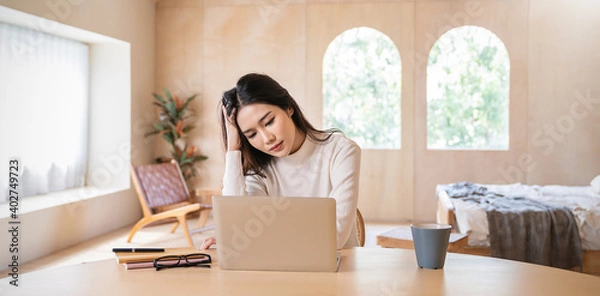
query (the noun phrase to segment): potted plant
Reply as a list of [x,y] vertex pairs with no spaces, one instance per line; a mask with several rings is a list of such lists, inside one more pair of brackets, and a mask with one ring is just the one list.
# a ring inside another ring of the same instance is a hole
[[190,103],[197,96],[195,94],[184,100],[172,95],[167,89],[164,89],[164,97],[158,94],[153,93],[155,100],[154,105],[158,106],[160,110],[159,121],[152,124],[153,130],[145,135],[150,136],[160,134],[168,142],[171,147],[171,157],[160,157],[156,158],[156,162],[160,163],[169,161],[173,158],[178,162],[185,180],[187,181],[196,176],[197,172],[197,164],[201,161],[206,160],[207,156],[200,154],[196,147],[187,143],[187,135],[195,126],[189,123],[193,117],[188,114],[188,107]]

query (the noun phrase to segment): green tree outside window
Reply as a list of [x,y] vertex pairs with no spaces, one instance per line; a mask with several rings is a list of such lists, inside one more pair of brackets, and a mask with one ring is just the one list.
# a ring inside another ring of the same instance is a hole
[[340,34],[331,42],[326,51],[323,63],[323,73],[324,127],[338,127],[349,137],[356,141],[362,148],[389,149],[399,149],[401,136],[401,118],[400,111],[401,89],[401,62],[399,53],[393,41],[384,34],[371,28],[361,27],[348,30]]
[[509,84],[510,62],[507,50],[501,40],[487,29],[473,26],[463,26],[449,31],[440,37],[430,52],[427,71],[427,149],[476,149],[507,150],[509,143],[508,130]]

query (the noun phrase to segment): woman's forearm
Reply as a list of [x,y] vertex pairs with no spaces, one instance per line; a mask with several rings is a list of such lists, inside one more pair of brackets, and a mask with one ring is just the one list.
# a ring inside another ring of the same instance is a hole
[[245,179],[243,173],[241,157],[241,151],[227,151],[225,159],[225,170],[223,178],[223,195],[245,195]]

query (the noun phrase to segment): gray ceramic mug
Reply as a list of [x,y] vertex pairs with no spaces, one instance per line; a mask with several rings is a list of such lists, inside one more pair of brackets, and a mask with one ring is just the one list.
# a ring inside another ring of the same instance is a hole
[[410,224],[415,251],[417,259],[417,263],[419,267],[429,269],[440,269],[444,267],[445,259],[447,251],[451,229],[451,225],[430,223],[426,223],[422,224]]

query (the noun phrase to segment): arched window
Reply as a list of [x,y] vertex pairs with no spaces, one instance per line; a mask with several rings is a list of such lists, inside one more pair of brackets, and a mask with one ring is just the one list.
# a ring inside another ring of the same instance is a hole
[[346,31],[337,36],[329,45],[325,53],[323,64],[323,75],[324,127],[338,127],[349,137],[356,141],[362,148],[399,149],[401,136],[400,114],[401,84],[401,62],[399,53],[393,41],[384,34],[374,29],[363,27],[358,27]]
[[463,26],[449,31],[442,35],[432,48],[429,56],[427,72],[427,149],[474,149],[507,150],[509,146],[509,84],[510,62],[508,53],[502,41],[489,30],[474,26]]

